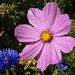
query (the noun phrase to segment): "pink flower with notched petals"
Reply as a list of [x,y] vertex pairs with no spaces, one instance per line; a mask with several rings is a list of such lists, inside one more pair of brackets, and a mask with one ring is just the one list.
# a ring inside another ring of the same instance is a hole
[[42,71],[44,71],[50,63],[51,64],[55,64],[62,60],[62,58],[61,51],[65,53],[69,53],[71,50],[72,52],[72,50],[75,45],[75,39],[71,37],[67,36],[63,36],[66,34],[71,30],[71,22],[67,14],[64,15],[63,13],[61,16],[61,12],[59,8],[57,3],[52,2],[48,2],[50,3],[47,3],[45,7],[44,7],[42,11],[37,8],[30,8],[27,15],[29,22],[32,26],[28,25],[29,24],[24,24],[16,27],[15,30],[15,35],[20,42],[31,42],[22,50],[23,51],[19,54],[22,59],[27,60],[33,59],[36,55],[37,57],[37,67],[36,65],[37,70]]

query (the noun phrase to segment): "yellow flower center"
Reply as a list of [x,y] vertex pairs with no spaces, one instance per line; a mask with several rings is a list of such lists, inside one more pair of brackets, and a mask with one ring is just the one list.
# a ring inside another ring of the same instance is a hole
[[43,31],[40,36],[41,40],[44,42],[49,42],[50,41],[52,36],[51,37],[51,33],[47,31]]

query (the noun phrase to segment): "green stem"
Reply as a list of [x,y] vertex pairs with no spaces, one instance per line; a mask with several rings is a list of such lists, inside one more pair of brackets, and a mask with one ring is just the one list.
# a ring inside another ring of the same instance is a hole
[[46,4],[46,0],[44,0],[44,7]]
[[43,71],[42,70],[42,74],[45,75]]
[[6,70],[6,75],[9,75],[9,70]]
[[13,73],[13,75],[16,75],[16,73],[12,67],[11,70]]
[[16,75],[15,71],[13,71],[13,75]]

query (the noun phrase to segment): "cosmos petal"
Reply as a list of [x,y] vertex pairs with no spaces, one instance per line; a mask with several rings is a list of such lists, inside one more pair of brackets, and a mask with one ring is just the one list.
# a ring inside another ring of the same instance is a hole
[[46,48],[46,44],[44,44],[44,46],[42,50],[40,52],[37,58],[37,64],[36,68],[38,71],[42,71],[46,70],[46,69],[48,65],[47,66],[47,62],[46,55],[47,57]]
[[[62,57],[61,52],[56,46],[53,45],[56,45],[52,42],[53,43],[45,43],[43,48],[38,56],[37,63],[37,67],[36,65],[37,70],[42,71],[44,71],[47,67],[49,64],[55,64],[61,61]],[[43,65],[42,66],[42,64],[43,64]]]
[[47,29],[51,29],[53,25],[56,18],[60,15],[61,15],[61,12],[59,8],[57,3],[52,2],[48,2],[45,7],[44,7],[42,11],[43,13],[43,17],[45,24],[45,28]]
[[54,42],[50,42],[52,43],[47,43],[46,47],[47,53],[47,62],[50,64],[55,64],[61,61],[62,59],[61,51],[59,49]]
[[75,45],[75,39],[71,37],[67,36],[62,36],[64,37],[54,37],[53,42],[55,42],[57,47],[63,52],[66,53],[68,53],[73,50],[73,48]]
[[27,16],[30,24],[33,25],[40,33],[44,28],[44,23],[43,18],[42,11],[37,8],[30,8],[28,11],[28,12]]
[[15,35],[20,42],[31,42],[36,41],[40,39],[39,34],[39,33],[36,29],[29,25],[25,24],[23,25],[17,26],[15,29]]
[[37,57],[38,52],[39,53],[43,46],[43,42],[39,41],[30,43],[27,45],[26,46],[19,55],[22,59],[26,60],[33,59],[36,55]]
[[53,36],[61,36],[67,34],[71,29],[71,22],[67,14],[66,15],[62,15],[60,16],[56,19],[52,28],[51,31],[53,34]]

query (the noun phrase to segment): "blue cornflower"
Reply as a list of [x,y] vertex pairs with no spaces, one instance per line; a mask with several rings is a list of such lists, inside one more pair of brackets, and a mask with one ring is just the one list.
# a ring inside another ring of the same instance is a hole
[[18,65],[19,63],[18,62],[20,59],[17,52],[16,52],[12,49],[11,51],[9,47],[8,51],[7,48],[4,52],[4,48],[2,52],[0,49],[0,68],[1,70],[5,68],[5,69],[9,69],[7,68],[12,67],[12,65]]
[[67,69],[68,67],[68,65],[64,62],[66,61],[62,61],[56,64],[56,65],[59,70],[63,71]]

